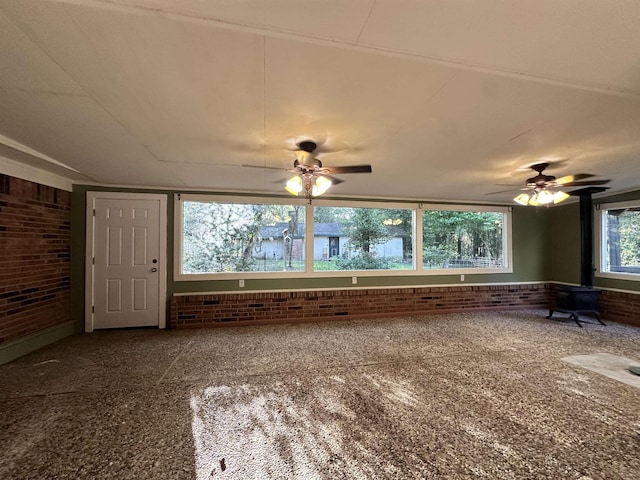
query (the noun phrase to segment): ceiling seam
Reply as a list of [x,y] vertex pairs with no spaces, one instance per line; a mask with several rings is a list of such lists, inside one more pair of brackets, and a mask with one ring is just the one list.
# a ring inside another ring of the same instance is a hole
[[27,89],[18,87],[6,86],[0,86],[0,90],[9,92],[13,91],[22,93],[42,95],[46,95],[54,97],[82,98],[92,98],[87,94],[82,94],[66,92],[58,92],[49,90],[31,89]]
[[640,100],[640,92],[563,78],[554,78],[521,71],[511,70],[495,66],[475,64],[462,60],[424,55],[363,43],[311,35],[305,35],[291,31],[274,29],[264,25],[249,24],[237,22],[225,19],[197,16],[181,13],[169,12],[158,8],[136,5],[128,5],[98,0],[54,0],[58,3],[82,5],[96,8],[141,14],[154,15],[160,15],[168,19],[206,25],[239,31],[260,36],[267,36],[356,50],[439,65],[446,67],[535,82],[582,90]]
[[[30,33],[27,29],[23,28],[21,24],[17,23],[14,19],[7,15],[11,22],[15,25],[18,30],[24,34],[39,51],[64,73],[65,76],[80,90],[85,93],[84,97],[91,99],[94,98],[82,86],[82,85],[77,82],[65,68],[50,55]],[[74,95],[78,97],[83,97],[83,95]],[[22,91],[30,92],[26,90],[23,90]],[[17,88],[16,90],[22,90],[18,88]]]
[[[382,47],[373,45],[359,44],[352,47],[359,48],[365,51],[373,51],[390,56],[401,58],[411,59],[454,69],[459,70],[471,71],[491,75],[522,80],[568,88],[593,92],[612,96],[616,96],[640,100],[640,92],[632,91],[568,79],[548,77],[531,73],[506,69],[495,66],[490,66],[479,64],[474,64],[463,60],[443,58],[417,54]],[[346,48],[350,45],[345,44]]]
[[[266,168],[267,161],[267,157],[266,153],[267,149],[266,144],[266,120],[267,98],[267,89],[266,84],[267,66],[266,68],[267,62],[266,57],[267,55],[266,48],[267,37],[263,35],[263,131],[262,135],[263,151],[263,164]],[[263,172],[264,176],[264,181],[266,181],[266,170]]]
[[[89,92],[58,62],[47,52],[33,36],[18,23],[16,23],[14,19],[10,19],[16,26],[32,43],[40,51],[55,65],[60,69],[71,82],[84,92],[86,96],[77,95],[78,98],[85,98],[97,106],[103,112],[131,138],[137,142],[154,159],[167,171],[174,177],[176,177],[161,160],[149,149],[147,145],[142,142],[122,123],[93,95]],[[73,16],[69,17],[79,31],[77,24]],[[178,179],[185,187],[186,185],[182,179]],[[49,157],[63,165],[64,163]],[[71,167],[66,167],[72,170],[76,170]],[[69,2],[60,2],[64,4]]]
[[[453,70],[444,80],[441,85],[437,88],[433,92],[426,100],[421,106],[422,108],[426,108],[433,99],[440,94],[440,93],[451,81],[457,74],[457,72]],[[394,133],[395,134],[399,133],[405,125],[412,123],[409,120],[400,127],[395,130]]]
[[377,0],[373,0],[373,1],[366,17],[362,25],[355,41],[356,44],[359,44],[360,40],[361,37],[368,23],[377,2]]

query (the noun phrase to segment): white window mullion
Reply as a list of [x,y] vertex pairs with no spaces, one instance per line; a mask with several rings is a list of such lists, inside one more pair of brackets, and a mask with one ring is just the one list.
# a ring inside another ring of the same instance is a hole
[[423,272],[423,213],[422,204],[420,204],[418,208],[414,212],[414,243],[413,247],[414,267],[417,271]]
[[314,236],[314,208],[311,204],[307,204],[305,208],[305,219],[306,217],[305,226],[305,272],[310,275],[314,270],[315,241]]

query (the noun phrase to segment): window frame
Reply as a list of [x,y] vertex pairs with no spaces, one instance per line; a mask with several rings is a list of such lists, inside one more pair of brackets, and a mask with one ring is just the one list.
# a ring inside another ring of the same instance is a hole
[[613,210],[632,207],[640,207],[640,199],[629,201],[597,204],[595,207],[596,214],[594,215],[595,257],[594,261],[595,265],[595,276],[597,277],[624,280],[640,281],[640,274],[627,272],[613,272],[607,269],[608,262],[606,249],[607,247],[607,231],[606,227],[605,216],[609,210]]
[[[308,277],[308,259],[305,257],[305,270],[294,272],[279,272],[275,271],[261,272],[221,272],[199,273],[182,273],[183,243],[183,202],[254,204],[304,205],[304,199],[277,197],[237,196],[222,195],[188,194],[174,194],[174,253],[173,257],[174,281],[197,281],[272,278],[301,278]],[[305,204],[305,220],[309,214],[309,206]],[[305,249],[307,248],[306,243],[307,227],[305,222]]]
[[[480,274],[513,273],[512,250],[512,207],[493,207],[470,205],[452,205],[424,204],[420,209],[420,220],[419,225],[420,229],[419,240],[419,269],[423,275],[445,275]],[[435,269],[425,269],[423,265],[424,262],[422,253],[423,249],[423,211],[449,211],[472,212],[483,213],[488,212],[503,213],[503,219],[502,238],[504,267],[486,268],[463,267],[457,268]]]
[[[313,268],[313,260],[311,263],[311,268],[307,273],[321,277],[341,277],[364,276],[394,276],[415,275],[417,266],[415,253],[417,250],[416,244],[417,216],[415,212],[416,208],[415,203],[406,203],[350,201],[344,202],[332,200],[324,200],[314,199],[310,210],[311,220],[309,223],[311,231],[306,233],[310,238],[314,239],[314,228],[315,224],[313,216],[313,206],[324,207],[352,208],[393,209],[398,209],[413,210],[413,216],[414,228],[412,242],[412,249],[414,253],[412,260],[413,265],[411,269],[393,270],[389,269],[383,270],[341,270],[315,271]],[[314,253],[312,244],[309,252],[304,252],[313,257]]]
[[[314,278],[420,276],[432,276],[472,274],[513,274],[512,257],[512,207],[474,205],[468,204],[461,205],[415,202],[398,202],[314,199],[311,205],[306,199],[286,197],[246,195],[248,196],[234,195],[175,193],[174,198],[174,228],[173,277],[174,281],[199,281],[222,280]],[[186,201],[191,202],[255,204],[259,203],[274,204],[305,205],[305,270],[294,272],[232,272],[210,273],[182,273],[183,221],[182,203]],[[327,207],[398,209],[413,210],[414,231],[412,240],[413,256],[413,268],[404,270],[350,270],[314,271],[314,258],[313,245],[314,231],[313,210],[314,206]],[[422,254],[423,210],[481,212],[494,212],[503,213],[503,244],[504,266],[497,268],[474,268],[424,269]]]

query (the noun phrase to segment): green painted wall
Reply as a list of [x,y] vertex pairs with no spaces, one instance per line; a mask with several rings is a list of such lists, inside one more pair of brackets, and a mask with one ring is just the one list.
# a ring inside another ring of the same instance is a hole
[[[548,218],[550,209],[515,206],[513,212],[513,259],[514,271],[510,274],[465,274],[465,281],[461,283],[459,275],[390,276],[358,277],[358,288],[372,286],[401,286],[434,285],[464,283],[499,283],[541,281],[549,280],[551,273],[551,264],[547,255],[548,249]],[[112,191],[168,194],[168,203],[167,245],[168,271],[167,300],[174,293],[221,291],[239,291],[237,280],[187,281],[173,281],[173,194],[178,191],[98,187],[83,185],[75,185],[72,195],[72,259],[71,263],[72,315],[77,331],[84,331],[84,284],[86,220],[85,215],[87,191]],[[246,279],[244,290],[342,288],[352,288],[350,277],[331,277],[324,276],[313,278],[275,279]]]
[[513,208],[513,248],[514,278],[506,281],[548,281],[551,273],[551,263],[548,255],[549,247],[549,235],[548,222],[549,214],[552,209],[543,207],[528,207],[518,206]]
[[579,203],[573,203],[556,206],[548,209],[549,213],[549,226],[548,257],[550,261],[550,279],[554,281],[576,284],[580,284],[580,230]]

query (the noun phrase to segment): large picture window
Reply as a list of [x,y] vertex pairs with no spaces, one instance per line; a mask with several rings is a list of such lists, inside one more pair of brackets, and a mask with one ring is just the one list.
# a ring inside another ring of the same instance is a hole
[[414,230],[413,213],[410,209],[329,207],[314,207],[314,271],[359,270],[413,270],[413,234]]
[[599,274],[615,277],[637,279],[640,274],[640,201],[601,205],[599,218],[600,222]]
[[423,247],[422,256],[424,269],[453,269],[468,268],[499,269],[506,267],[505,252],[505,238],[504,234],[505,214],[501,212],[486,211],[424,210],[423,215]]
[[175,280],[195,280],[327,276],[360,276],[415,275],[436,275],[455,273],[510,273],[510,211],[503,207],[442,206],[411,203],[380,203],[319,200],[312,205],[287,199],[180,194],[175,196]]
[[305,210],[303,205],[225,203],[192,201],[183,201],[182,206],[182,274],[191,274],[243,272],[263,272],[304,271],[304,222]]

